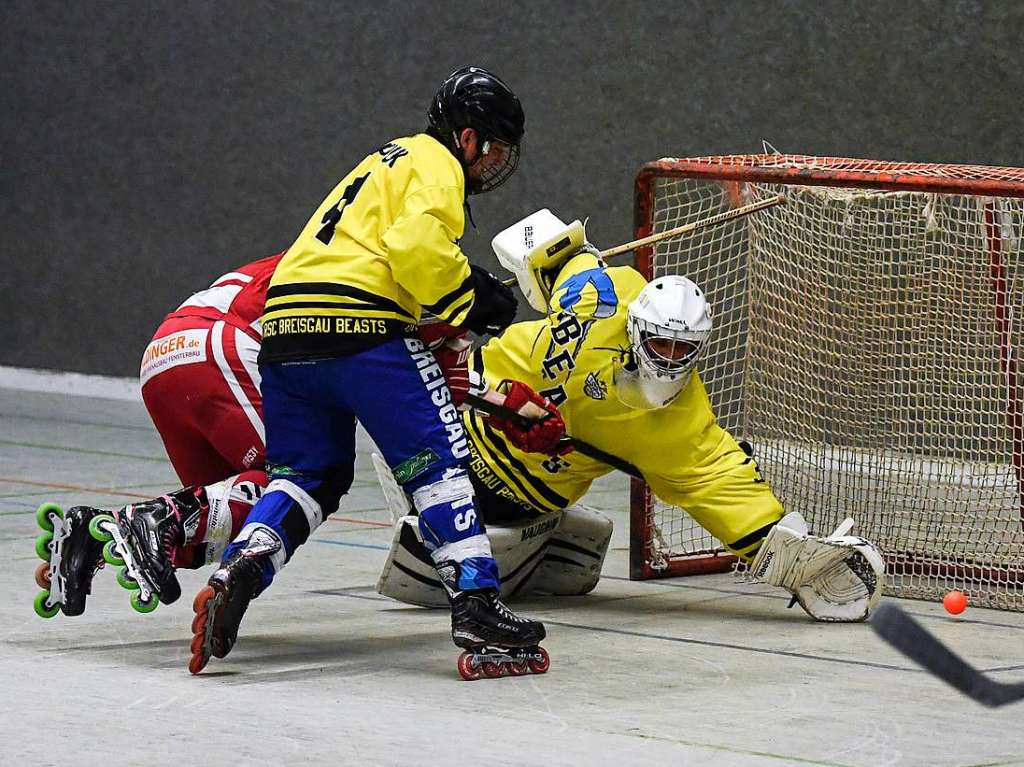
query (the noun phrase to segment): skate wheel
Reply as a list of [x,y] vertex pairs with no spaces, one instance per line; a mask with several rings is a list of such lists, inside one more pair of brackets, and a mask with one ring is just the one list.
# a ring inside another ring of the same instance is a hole
[[106,523],[115,524],[114,518],[108,514],[101,514],[92,518],[89,523],[88,528],[90,535],[96,540],[102,542],[107,542],[111,541],[113,537],[111,533],[102,528],[101,524]]
[[194,635],[201,633],[204,629],[208,613],[204,606],[204,608],[200,612],[196,613],[192,621],[191,628]]
[[54,524],[51,513],[62,519],[63,515],[61,507],[53,503],[44,503],[36,510],[36,522],[39,527],[48,532],[53,532],[54,528]]
[[118,567],[124,566],[125,562],[118,554],[114,540],[109,540],[104,544],[103,551],[103,559],[109,564]]
[[523,661],[510,663],[508,667],[509,674],[513,676],[518,676],[527,675],[530,671],[528,664],[528,661],[524,660]]
[[133,591],[137,591],[140,587],[138,582],[129,574],[127,567],[121,567],[118,571],[116,577],[117,582],[122,588]]
[[38,558],[49,563],[51,552],[51,544],[54,537],[52,532],[45,532],[37,537],[35,541],[35,551]]
[[496,663],[488,661],[484,661],[481,665],[482,670],[484,675],[489,678],[498,678],[503,675],[502,666]]
[[207,665],[209,658],[204,656],[202,653],[192,655],[189,662],[188,667],[189,670],[192,675],[196,675],[200,673],[205,666]]
[[208,601],[214,598],[216,593],[212,586],[206,585],[200,589],[193,601],[193,611],[197,614],[206,612]]
[[539,646],[537,650],[541,656],[541,660],[535,660],[531,659],[527,661],[529,670],[536,674],[542,674],[547,672],[550,666],[550,659],[549,655],[545,649]]
[[34,600],[34,609],[37,615],[42,618],[47,619],[53,618],[60,611],[60,604],[55,604],[51,606],[46,605],[51,595],[49,591],[40,591],[36,596]]
[[49,570],[49,562],[42,562],[37,567],[35,571],[35,580],[38,586],[43,589],[49,591],[51,584],[51,576]]
[[194,632],[190,645],[190,651],[195,655],[203,654],[202,652],[205,636],[201,627],[199,631]]
[[473,657],[469,652],[464,652],[459,656],[457,664],[460,675],[465,681],[472,681],[480,679],[483,674],[482,669],[478,667],[474,667],[472,663]]
[[[143,613],[150,613],[154,611],[159,604],[159,600],[155,594],[151,594],[149,601],[143,600],[139,591],[133,591],[130,597],[131,606],[138,612]],[[138,588],[137,583],[135,588]]]

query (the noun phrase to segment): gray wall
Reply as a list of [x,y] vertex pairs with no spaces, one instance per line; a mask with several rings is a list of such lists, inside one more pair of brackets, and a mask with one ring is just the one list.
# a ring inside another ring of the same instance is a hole
[[784,151],[929,161],[1024,165],[1022,82],[1024,78],[1024,5],[1018,2],[850,3],[804,1],[736,2],[436,3],[422,0],[318,3],[216,2],[118,3],[5,0],[0,9],[2,120],[0,364],[123,375],[136,374],[139,354],[164,313],[224,270],[287,246],[328,191],[364,154],[390,138],[419,130],[429,98],[440,79],[457,66],[472,62],[493,68],[519,92],[527,113],[527,133],[520,172],[503,189],[472,203],[479,230],[463,240],[470,257],[493,265],[488,239],[505,225],[542,206],[567,218],[591,216],[591,239],[605,247],[630,237],[632,176],[641,162],[666,156],[758,151],[763,137]]

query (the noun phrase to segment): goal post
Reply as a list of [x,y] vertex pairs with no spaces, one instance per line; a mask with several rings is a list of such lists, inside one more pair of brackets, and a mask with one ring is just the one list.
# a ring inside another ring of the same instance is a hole
[[[1024,168],[907,163],[777,154],[665,159],[642,166],[635,184],[635,237],[640,238],[783,193],[788,203],[638,250],[635,264],[648,278],[683,273],[703,288],[714,310],[715,330],[700,371],[720,423],[738,439],[750,441],[761,470],[787,509],[801,511],[817,533],[827,534],[849,515],[856,520],[855,532],[877,543],[885,554],[889,595],[935,599],[954,586],[965,591],[974,605],[1024,610],[1024,384],[1018,375],[1019,338],[1024,325],[1024,275],[1020,248],[1024,219]],[[632,481],[630,577],[648,578],[729,570],[736,560],[680,509],[658,501],[642,481]]]

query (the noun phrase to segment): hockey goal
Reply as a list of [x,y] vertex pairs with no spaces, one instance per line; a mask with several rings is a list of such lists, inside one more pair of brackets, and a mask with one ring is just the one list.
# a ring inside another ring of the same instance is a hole
[[[720,422],[737,438],[750,441],[762,471],[788,510],[799,510],[819,534],[827,534],[849,515],[856,520],[855,532],[878,543],[886,558],[889,595],[935,599],[954,586],[965,591],[974,605],[1024,611],[1024,388],[1018,373],[1018,338],[1024,322],[1024,281],[1020,245],[1024,215],[1024,168],[902,163],[793,155],[749,155],[660,160],[643,166],[636,179],[636,236],[641,238],[782,192],[787,204],[646,248],[637,253],[637,267],[649,277],[680,272],[703,286],[711,301],[717,328],[701,371]],[[657,501],[644,483],[633,480],[630,577],[647,578],[728,570],[735,561],[681,509]]]

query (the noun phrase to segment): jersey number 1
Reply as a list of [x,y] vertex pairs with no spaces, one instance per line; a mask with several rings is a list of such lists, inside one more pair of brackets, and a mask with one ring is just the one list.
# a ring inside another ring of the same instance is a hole
[[334,235],[336,227],[347,205],[353,202],[360,189],[370,174],[368,171],[366,174],[353,180],[345,189],[340,200],[325,212],[321,221],[323,225],[315,237],[324,244],[329,245]]

